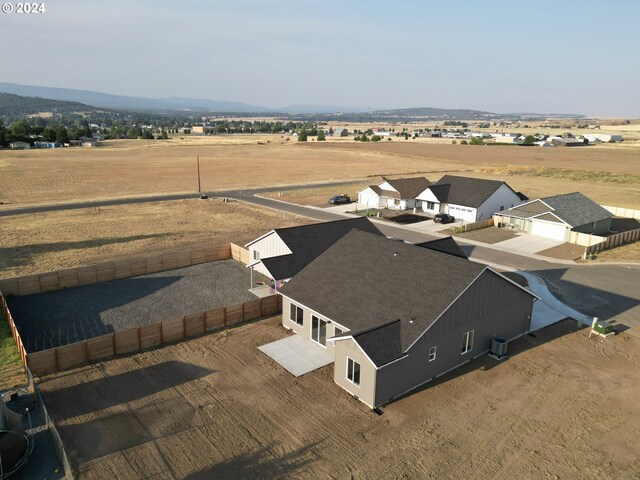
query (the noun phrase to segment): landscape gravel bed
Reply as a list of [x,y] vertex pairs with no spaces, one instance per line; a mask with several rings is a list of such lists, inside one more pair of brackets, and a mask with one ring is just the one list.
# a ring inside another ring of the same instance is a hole
[[[248,291],[251,282],[249,270],[241,263],[234,260],[225,260],[196,265],[169,271],[32,295],[6,299],[28,352],[38,351],[79,341],[101,335],[174,318],[221,306],[241,303],[256,298]],[[265,277],[254,273],[254,281],[266,281]]]

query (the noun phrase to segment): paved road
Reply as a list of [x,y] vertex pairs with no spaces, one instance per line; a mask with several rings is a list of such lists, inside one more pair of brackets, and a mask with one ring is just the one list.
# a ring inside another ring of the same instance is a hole
[[[160,195],[138,197],[127,197],[114,199],[52,204],[46,204],[22,207],[0,209],[0,217],[7,216],[54,211],[59,211],[76,209],[118,205],[144,203],[179,200],[193,198],[198,198],[200,194],[195,193],[188,193]],[[259,192],[286,191],[304,188],[318,188],[348,184],[352,184],[354,181],[345,181],[343,182],[336,182],[301,185],[296,185],[281,187],[267,187],[250,190],[244,192],[237,190],[229,191],[207,192],[210,197],[225,197],[241,199]]]

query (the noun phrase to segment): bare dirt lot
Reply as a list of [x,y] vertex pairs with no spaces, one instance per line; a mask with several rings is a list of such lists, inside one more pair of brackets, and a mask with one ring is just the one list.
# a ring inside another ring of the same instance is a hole
[[[574,182],[569,188],[582,191],[602,202],[599,191],[592,192],[592,187],[600,185],[603,192],[617,193],[620,203],[630,207],[640,207],[640,164],[637,160],[640,147],[616,148],[601,146],[574,149],[471,146],[391,141],[372,144],[360,144],[353,141],[303,144],[295,142],[282,143],[279,136],[274,136],[272,143],[256,144],[256,137],[240,136],[232,138],[173,139],[167,142],[113,141],[94,149],[54,149],[0,152],[0,199],[6,206],[161,193],[195,192],[197,188],[196,157],[200,157],[202,187],[205,191],[343,180],[362,180],[383,175],[424,173],[429,177],[445,171],[470,171],[502,178],[516,173],[526,178],[540,176],[538,169],[561,169],[591,173],[569,176],[557,171],[545,171],[542,181]],[[605,183],[602,175],[592,172],[609,172],[609,177]],[[524,190],[532,197],[538,194]]]
[[0,217],[0,278],[4,278],[63,269],[135,255],[148,255],[156,251],[197,244],[219,245],[233,242],[242,245],[274,228],[290,226],[312,222],[308,219],[238,202],[224,203],[218,199],[202,200],[187,200],[104,207],[99,210],[91,208],[5,217]]
[[640,469],[636,443],[640,433],[640,410],[636,399],[640,390],[640,339],[623,334],[605,340],[589,338],[586,330],[576,331],[575,322],[566,321],[509,344],[510,357],[499,363],[485,356],[422,389],[385,407],[379,417],[332,382],[333,365],[296,378],[255,348],[286,335],[275,318],[149,352],[89,366],[45,379],[41,384],[46,404],[54,418],[80,478],[102,479],[167,478],[333,478],[337,479],[442,478],[632,478]]

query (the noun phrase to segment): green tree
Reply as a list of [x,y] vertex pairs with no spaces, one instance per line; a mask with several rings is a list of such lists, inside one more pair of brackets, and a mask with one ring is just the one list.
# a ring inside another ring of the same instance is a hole
[[317,140],[320,141],[326,141],[325,133],[323,129],[319,129],[318,131]]
[[55,141],[62,144],[70,142],[69,141],[69,135],[65,126],[61,125],[60,125],[55,128],[56,134]]
[[482,138],[478,137],[474,137],[470,140],[469,144],[474,145],[484,145],[484,142]]
[[536,140],[534,136],[532,135],[527,135],[524,140],[523,143],[523,145],[532,145],[534,144]]
[[378,135],[372,135],[371,138],[371,142],[378,142],[383,139],[382,138],[382,137]]
[[142,138],[145,139],[154,139],[154,137],[150,129],[146,128],[142,130]]
[[468,144],[467,140],[461,140],[460,144],[462,145],[466,145]]
[[305,128],[303,127],[300,131],[298,135],[298,141],[302,142],[306,142],[307,140],[307,132]]
[[1,118],[0,120],[0,146],[6,146],[7,143],[6,138],[6,131],[3,120]]
[[24,139],[29,135],[30,131],[29,125],[22,119],[14,122],[10,125],[10,132],[12,136],[16,139]]
[[160,139],[168,139],[167,131],[163,128],[161,131]]
[[43,139],[48,142],[52,142],[56,141],[56,131],[53,127],[47,127],[43,130],[42,135]]

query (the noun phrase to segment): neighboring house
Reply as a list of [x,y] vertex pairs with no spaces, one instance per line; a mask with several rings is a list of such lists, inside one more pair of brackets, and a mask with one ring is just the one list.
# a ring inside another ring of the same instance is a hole
[[391,180],[384,178],[382,182],[377,185],[372,185],[363,189],[358,192],[358,203],[371,208],[387,208],[400,210],[411,209],[420,206],[420,202],[416,201],[416,197],[432,183],[424,177],[415,177]]
[[10,149],[17,150],[27,150],[31,148],[30,144],[26,142],[18,141],[14,141],[16,142],[10,142],[9,145]]
[[499,223],[512,226],[523,232],[562,241],[569,241],[571,231],[583,233],[600,235],[608,232],[613,214],[584,195],[579,192],[572,193],[536,199],[505,211],[496,212],[496,217]]
[[523,195],[515,192],[506,182],[445,175],[438,182],[429,186],[417,195],[417,200],[421,201],[422,210],[426,213],[433,215],[437,213],[447,213],[453,216],[458,220],[463,220],[467,222],[473,222],[490,219],[494,212],[510,208],[523,202]]
[[590,143],[607,142],[622,142],[623,140],[622,135],[616,134],[596,133],[598,134],[585,134],[584,136]]
[[347,137],[349,133],[347,128],[336,128],[334,131],[333,136],[336,137]]
[[489,267],[447,254],[399,242],[353,229],[301,271],[280,290],[283,300],[283,326],[315,342],[334,356],[334,381],[365,404],[373,408],[383,405],[490,350],[493,339],[499,337],[509,341],[523,335],[529,330],[533,303],[535,295]]
[[352,229],[356,229],[378,235],[384,236],[366,217],[349,219],[285,228],[275,229],[245,245],[249,252],[250,263],[249,267],[276,281],[282,282],[291,278]]
[[81,137],[80,140],[82,146],[85,147],[96,147],[98,142],[95,138],[91,137]]
[[589,140],[585,139],[579,139],[572,136],[570,137],[559,137],[553,136],[555,137],[549,137],[548,141],[555,147],[570,147],[585,146],[589,144]]

